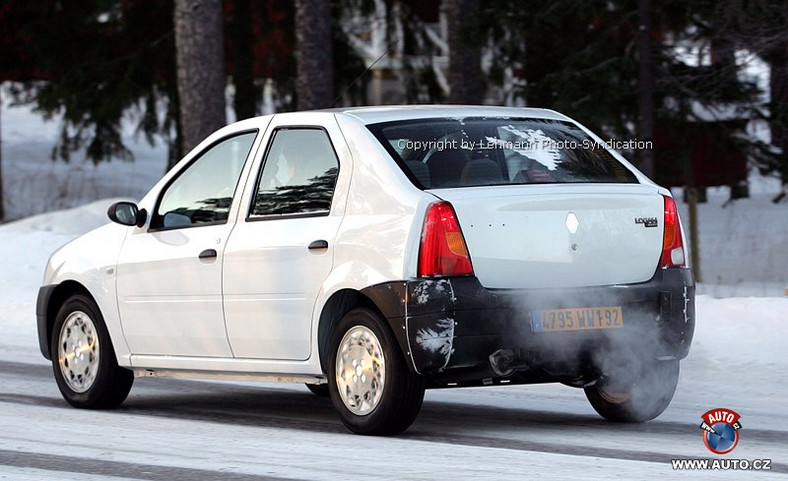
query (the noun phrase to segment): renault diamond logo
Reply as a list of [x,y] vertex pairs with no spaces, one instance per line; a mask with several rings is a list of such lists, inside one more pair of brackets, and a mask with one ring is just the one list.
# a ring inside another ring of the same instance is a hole
[[579,221],[574,213],[570,212],[567,216],[565,224],[570,233],[575,234],[577,231],[579,225]]

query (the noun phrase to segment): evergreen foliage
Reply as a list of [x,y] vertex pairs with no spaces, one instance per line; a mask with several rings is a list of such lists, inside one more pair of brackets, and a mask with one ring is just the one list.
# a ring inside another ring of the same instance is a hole
[[[172,0],[86,0],[78,2],[9,0],[0,7],[0,80],[13,80],[15,102],[30,103],[46,116],[63,115],[63,127],[52,157],[68,160],[71,153],[82,148],[94,162],[115,158],[130,159],[132,155],[121,140],[121,119],[132,112],[149,143],[161,138],[171,146],[171,161],[179,158],[178,98],[175,77]],[[685,166],[696,135],[705,135],[723,149],[739,152],[764,173],[778,174],[788,184],[788,11],[787,0],[650,0],[652,25],[653,89],[652,95],[658,181],[682,175],[690,185],[695,182]],[[474,63],[478,51],[488,92],[509,83],[514,96],[505,101],[555,109],[572,116],[608,138],[637,138],[643,86],[639,83],[638,7],[642,0],[486,0],[452,33],[450,49],[473,53],[466,61]],[[333,91],[339,105],[365,104],[366,76],[355,82],[366,66],[341,27],[348,18],[384,14],[389,46],[401,72],[407,102],[442,102],[447,100],[446,86],[458,82],[437,69],[434,59],[443,54],[417,13],[426,6],[412,0],[339,0],[332,3],[331,26],[333,49]],[[296,98],[295,11],[293,2],[282,0],[224,0],[226,69],[235,89],[235,106],[239,119],[260,113],[263,78],[271,82],[277,111],[294,109]],[[760,57],[771,67],[771,97],[742,68],[746,60]],[[761,141],[743,130],[750,119],[766,122],[772,130],[772,143]],[[447,7],[477,4],[451,0]]]

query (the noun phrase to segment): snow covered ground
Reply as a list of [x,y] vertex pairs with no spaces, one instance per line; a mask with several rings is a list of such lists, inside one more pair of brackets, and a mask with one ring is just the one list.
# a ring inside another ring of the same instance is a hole
[[[380,479],[437,479],[448,462],[464,466],[459,479],[497,479],[513,474],[554,478],[574,478],[580,470],[590,479],[666,476],[674,474],[666,463],[546,452],[542,449],[502,449],[409,439],[363,439],[335,432],[309,432],[268,427],[230,426],[219,423],[130,415],[120,420],[112,413],[88,413],[61,407],[54,409],[0,402],[0,450],[56,455],[64,454],[59,443],[41,443],[28,433],[38,431],[56,439],[68,437],[73,422],[90,424],[95,439],[113,439],[111,449],[101,442],[83,444],[78,455],[87,459],[135,463],[140,442],[145,445],[145,463],[157,466],[181,466],[300,479],[348,479],[343,457],[354,443],[373,447],[386,458],[357,461],[349,480],[367,469],[386,469]],[[584,435],[593,436],[595,449],[653,451],[656,445],[667,452],[690,457],[707,457],[697,426],[703,413],[715,407],[731,408],[742,414],[742,440],[736,450],[737,458],[771,458],[776,463],[788,463],[788,447],[785,442],[765,443],[762,433],[780,432],[787,437],[788,422],[778,415],[785,407],[788,389],[782,378],[788,370],[787,332],[788,297],[714,298],[704,294],[697,299],[697,331],[690,357],[683,363],[681,381],[673,404],[658,420],[644,426],[686,425],[686,434],[667,436],[641,431],[610,432],[607,424],[580,427]],[[0,298],[4,313],[0,346],[3,360],[36,365],[47,364],[38,352],[33,308],[46,257],[52,250],[82,232],[105,222],[105,211],[110,199],[74,209],[44,214],[0,226]],[[446,411],[453,405],[529,411],[534,409],[596,419],[580,391],[551,385],[428,392],[425,408]],[[538,442],[558,446],[575,437],[560,420],[523,429],[480,425],[471,431],[473,437],[493,436],[512,442]],[[0,466],[12,479],[62,479],[61,474],[20,467]],[[453,428],[451,418],[434,433],[428,419],[426,427],[416,422],[411,430],[432,435],[469,437],[468,427]],[[27,380],[24,390],[43,390],[57,400],[53,379]],[[305,390],[302,386],[264,385],[266,389],[284,393]],[[682,472],[680,478],[699,479],[704,473]],[[295,453],[292,446],[303,446],[310,456]],[[260,459],[253,453],[265,448],[265,459]],[[4,383],[0,393],[14,390]],[[760,434],[748,440],[747,431]],[[61,424],[65,416],[72,421]]]
[[[35,327],[35,300],[48,254],[71,238],[105,222],[109,198],[73,209],[49,212],[0,226],[0,305],[3,309],[0,333],[0,479],[108,479],[108,475],[147,479],[191,479],[205,477],[252,480],[251,475],[305,479],[444,479],[450,471],[453,479],[588,479],[633,478],[722,479],[788,478],[788,421],[783,415],[788,386],[782,379],[788,368],[788,295],[788,204],[771,204],[769,183],[760,183],[752,196],[724,208],[725,191],[710,192],[709,202],[700,206],[702,269],[707,282],[699,287],[696,336],[689,358],[683,362],[681,380],[672,405],[659,419],[645,425],[625,427],[599,421],[580,391],[556,385],[436,391],[428,392],[423,413],[405,436],[392,439],[362,438],[344,433],[328,408],[309,397],[302,386],[259,385],[274,412],[279,399],[291,403],[296,417],[315,422],[318,428],[278,426],[279,413],[255,410],[261,424],[221,422],[228,412],[240,418],[246,410],[207,403],[194,408],[214,413],[204,418],[168,418],[161,415],[176,408],[148,411],[144,407],[158,398],[156,380],[143,380],[133,389],[131,412],[85,412],[64,407],[38,349]],[[55,130],[51,124],[30,124],[29,114],[14,118],[14,109],[3,108],[3,172],[16,217],[73,205],[71,195],[80,192],[79,202],[105,197],[139,197],[163,172],[162,149],[138,150],[136,162],[107,164],[96,168],[87,164],[53,164],[41,153],[51,148]],[[672,471],[665,456],[710,457],[701,441],[700,414],[717,407],[730,408],[742,415],[741,440],[732,458],[771,458],[779,469],[773,473]],[[204,387],[209,392],[231,389],[220,383],[160,383],[170,396]],[[30,130],[40,128],[40,139],[30,140]]]

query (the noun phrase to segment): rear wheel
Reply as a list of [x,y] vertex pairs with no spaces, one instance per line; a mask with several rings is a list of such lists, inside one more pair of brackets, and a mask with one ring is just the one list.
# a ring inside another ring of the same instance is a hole
[[401,433],[411,425],[420,410],[424,395],[424,379],[409,370],[388,327],[375,312],[361,308],[348,312],[340,321],[331,339],[330,348],[329,388],[332,402],[344,424],[354,433],[369,435],[387,435]]
[[110,338],[100,312],[92,299],[83,295],[74,295],[66,300],[59,310],[53,328],[50,350],[56,382],[65,400],[74,407],[93,409],[115,408],[124,401],[130,390],[134,379],[131,371],[118,366]]
[[608,420],[618,422],[641,422],[648,421],[657,417],[667,408],[671,401],[675,392],[679,375],[679,360],[655,361],[640,368],[637,373],[626,375],[610,376],[602,378],[596,385],[584,389],[585,393],[593,408],[603,417]]

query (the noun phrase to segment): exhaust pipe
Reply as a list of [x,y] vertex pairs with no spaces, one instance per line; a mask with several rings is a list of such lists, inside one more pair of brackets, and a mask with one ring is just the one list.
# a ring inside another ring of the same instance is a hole
[[498,377],[508,377],[512,375],[516,369],[527,370],[529,366],[522,364],[517,364],[518,357],[513,350],[507,349],[501,349],[496,351],[489,356],[489,363],[491,371]]

